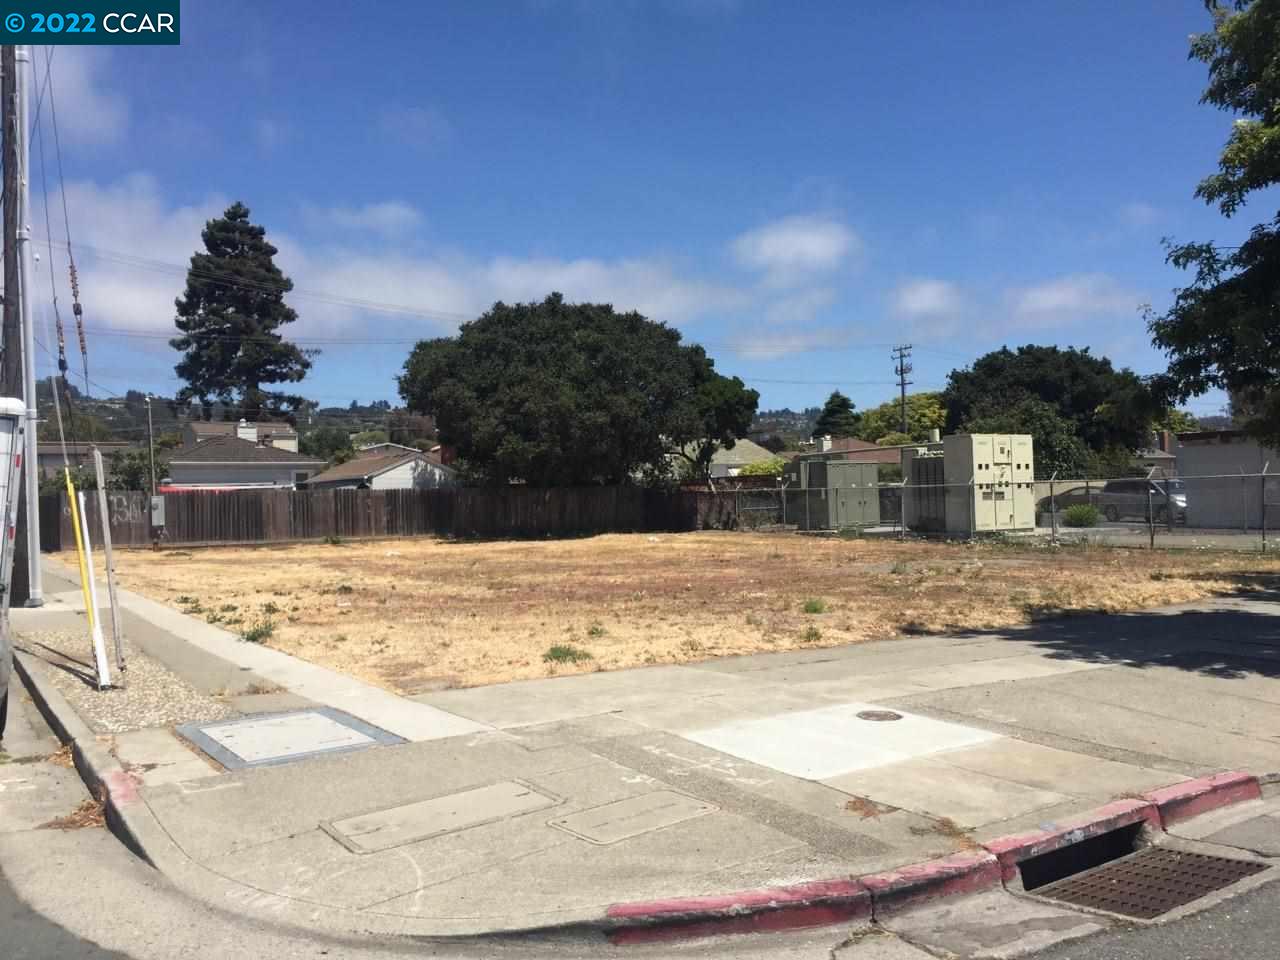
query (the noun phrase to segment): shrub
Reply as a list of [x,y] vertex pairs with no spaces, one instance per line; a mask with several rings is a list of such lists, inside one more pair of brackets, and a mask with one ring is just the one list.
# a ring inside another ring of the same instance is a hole
[[809,614],[821,614],[826,612],[827,607],[825,601],[820,598],[811,598],[804,601],[802,608],[804,613]]
[[265,617],[255,622],[241,633],[243,641],[254,643],[262,643],[268,639],[275,633],[275,622]]
[[324,543],[331,546],[340,546],[344,545],[344,540],[340,536],[334,535],[326,535],[323,540]]
[[593,659],[592,654],[571,644],[557,644],[550,647],[543,655],[543,661],[550,663],[576,663]]
[[605,636],[607,632],[604,626],[597,622],[590,625],[586,632],[589,637],[597,638]]
[[810,625],[802,634],[803,640],[810,643],[818,643],[822,638],[822,632],[815,626]]
[[1067,508],[1063,514],[1063,521],[1065,526],[1079,528],[1096,526],[1100,523],[1101,517],[1100,511],[1094,506],[1090,504],[1076,504]]

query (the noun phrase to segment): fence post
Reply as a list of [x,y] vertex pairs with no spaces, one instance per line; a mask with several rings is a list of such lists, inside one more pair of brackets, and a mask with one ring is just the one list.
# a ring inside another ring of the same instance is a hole
[[1058,544],[1058,528],[1056,498],[1056,479],[1057,471],[1055,470],[1050,479],[1050,497],[1051,519],[1051,543]]
[[1266,477],[1269,466],[1269,460],[1263,464],[1262,471],[1260,475],[1260,505],[1261,535],[1261,552],[1265,554],[1267,551],[1267,516],[1266,512],[1267,508],[1266,491]]
[[907,485],[905,477],[900,488],[900,515],[899,519],[900,525],[899,537],[900,541],[905,541],[906,537],[905,513],[906,515],[905,501]]
[[1155,532],[1155,528],[1153,510],[1153,502],[1151,485],[1148,481],[1146,493],[1147,501],[1147,520],[1149,531],[1149,540],[1150,548],[1154,550],[1155,544],[1154,540]]
[[1243,467],[1241,467],[1241,485],[1242,497],[1241,501],[1242,511],[1242,532],[1247,535],[1248,524],[1247,511],[1248,507],[1247,500],[1247,481],[1244,474]]
[[780,479],[779,484],[781,500],[781,509],[782,527],[787,525],[786,511],[787,501],[786,491],[787,483],[786,479]]

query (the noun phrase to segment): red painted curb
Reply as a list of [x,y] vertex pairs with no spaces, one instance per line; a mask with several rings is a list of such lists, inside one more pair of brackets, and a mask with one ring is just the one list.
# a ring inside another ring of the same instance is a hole
[[1141,800],[1119,800],[1106,805],[1092,812],[1065,820],[1048,829],[1003,837],[984,843],[984,847],[998,859],[1002,870],[1002,878],[1005,884],[1015,879],[1021,861],[1071,845],[1101,834],[1144,821],[1157,830],[1163,828],[1159,812],[1153,803]]
[[874,917],[898,911],[921,901],[975,892],[999,885],[1002,877],[999,861],[989,852],[983,850],[958,854],[948,857],[904,867],[893,871],[861,877],[861,883],[870,890]]
[[871,915],[871,897],[865,887],[856,880],[838,879],[751,890],[721,895],[678,898],[612,905],[606,912],[606,919],[619,927],[609,933],[614,944],[630,944],[736,933],[762,932],[842,922]]
[[1241,772],[1226,772],[1173,785],[1144,794],[1144,798],[1158,808],[1162,824],[1166,829],[1171,825],[1221,807],[1245,801],[1261,799],[1261,787],[1256,776]]

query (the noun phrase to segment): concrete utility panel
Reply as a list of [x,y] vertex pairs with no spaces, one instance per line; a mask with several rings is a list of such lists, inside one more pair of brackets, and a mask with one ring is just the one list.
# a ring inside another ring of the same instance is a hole
[[551,822],[550,825],[595,844],[606,845],[654,831],[703,815],[715,812],[720,808],[712,804],[670,791],[659,791],[594,807]]
[[324,828],[336,839],[355,853],[372,853],[524,814],[559,804],[562,800],[518,781],[505,781],[325,824]]
[[820,780],[863,769],[883,766],[921,756],[1000,739],[995,733],[905,713],[900,720],[889,722],[861,719],[857,714],[880,710],[872,704],[850,703],[836,706],[736,722],[684,734],[685,738],[730,755],[801,778]]
[[389,745],[404,743],[403,739],[332,708],[323,707],[310,710],[209,723],[190,723],[177,726],[177,732],[229,769],[284,763],[311,756],[364,748],[378,744]]

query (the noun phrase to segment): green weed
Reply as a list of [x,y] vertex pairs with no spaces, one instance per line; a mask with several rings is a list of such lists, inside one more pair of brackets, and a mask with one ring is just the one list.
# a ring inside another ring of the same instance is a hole
[[571,644],[557,644],[550,647],[543,655],[543,661],[550,663],[577,663],[593,659],[592,653]]

